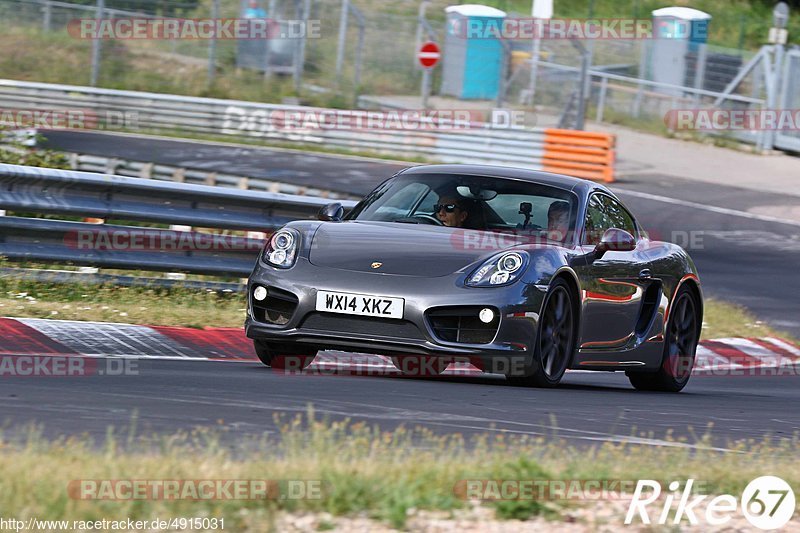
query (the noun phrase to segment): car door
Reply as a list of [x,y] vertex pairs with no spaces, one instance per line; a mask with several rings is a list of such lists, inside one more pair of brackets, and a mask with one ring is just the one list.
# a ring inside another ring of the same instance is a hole
[[580,344],[581,349],[613,350],[625,347],[632,341],[640,312],[643,289],[643,284],[647,283],[647,273],[640,252],[641,242],[634,219],[622,204],[607,194],[597,192],[591,195],[588,203],[581,244],[584,254],[590,254],[607,230],[613,228],[622,229],[633,235],[637,241],[637,249],[630,251],[609,250],[599,258],[587,261],[582,270],[583,301]]

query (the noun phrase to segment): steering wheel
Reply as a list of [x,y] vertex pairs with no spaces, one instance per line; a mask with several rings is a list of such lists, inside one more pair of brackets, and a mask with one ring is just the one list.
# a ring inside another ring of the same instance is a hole
[[424,213],[418,213],[408,218],[418,218],[425,221],[427,223],[432,225],[436,225],[443,226],[442,221],[438,219],[438,217]]

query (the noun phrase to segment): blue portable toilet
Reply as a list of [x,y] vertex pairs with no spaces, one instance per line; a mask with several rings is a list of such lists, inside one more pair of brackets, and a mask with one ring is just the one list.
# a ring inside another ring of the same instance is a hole
[[467,4],[446,7],[447,27],[443,53],[443,69],[441,94],[453,96],[463,99],[493,99],[497,97],[500,86],[503,62],[503,46],[499,39],[506,13],[493,7],[475,4]]
[[[702,11],[682,6],[673,6],[652,11],[654,39],[648,43],[648,53],[643,58],[646,62],[643,74],[653,81],[679,86],[687,84],[693,85],[694,71],[700,50],[706,43],[711,15]],[[654,91],[677,96],[683,93],[679,89],[656,87]]]
[[673,39],[690,43],[690,49],[694,49],[698,45],[707,43],[709,21],[713,18],[707,13],[692,8],[676,6],[663,8],[652,11],[655,37],[659,39]]

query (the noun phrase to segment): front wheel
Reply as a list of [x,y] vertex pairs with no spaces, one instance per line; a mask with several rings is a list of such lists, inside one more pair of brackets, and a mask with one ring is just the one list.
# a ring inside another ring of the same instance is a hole
[[316,355],[316,351],[310,350],[296,346],[270,343],[258,340],[254,340],[254,348],[257,356],[263,364],[274,369],[287,370],[302,370],[308,367],[312,362]]
[[572,292],[564,280],[558,278],[551,286],[547,294],[540,321],[532,365],[524,370],[523,376],[507,375],[509,381],[518,385],[542,387],[556,387],[571,363],[576,344],[576,318]]
[[627,374],[631,383],[637,390],[671,392],[680,392],[686,385],[691,375],[695,360],[697,346],[699,341],[699,315],[698,311],[699,305],[692,291],[684,286],[679,289],[672,304],[665,335],[663,356],[661,365],[658,371],[651,373],[637,373],[631,372]]

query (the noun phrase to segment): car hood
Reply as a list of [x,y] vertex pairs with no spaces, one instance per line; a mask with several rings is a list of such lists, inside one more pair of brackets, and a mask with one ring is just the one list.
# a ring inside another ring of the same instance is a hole
[[[355,271],[424,277],[437,277],[452,274],[487,256],[500,251],[501,247],[486,248],[475,235],[486,233],[428,225],[380,222],[352,221],[348,222],[322,224],[315,233],[309,254],[309,262],[318,266]],[[373,268],[373,263],[382,263],[378,268]],[[504,247],[509,249],[514,243]]]

